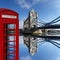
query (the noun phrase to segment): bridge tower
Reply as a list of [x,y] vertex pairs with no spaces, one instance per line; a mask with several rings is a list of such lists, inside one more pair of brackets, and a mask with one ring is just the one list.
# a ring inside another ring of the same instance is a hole
[[34,27],[37,27],[37,12],[36,12],[32,9],[29,13],[28,17],[24,22],[24,27],[25,31],[27,28],[29,30]]
[[0,60],[19,60],[19,40],[18,27],[19,29],[18,24],[18,13],[17,13],[14,11],[8,9],[0,8]]
[[33,9],[29,12],[30,20],[30,28],[37,27],[37,11],[36,13]]
[[29,53],[33,56],[37,51],[37,42],[36,38],[29,36],[24,36],[23,41],[24,39],[24,44],[28,47]]

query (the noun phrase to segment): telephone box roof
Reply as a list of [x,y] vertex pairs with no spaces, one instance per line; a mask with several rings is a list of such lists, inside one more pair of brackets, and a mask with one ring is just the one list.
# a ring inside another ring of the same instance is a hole
[[0,8],[0,12],[5,11],[11,11],[18,14],[18,13],[12,10],[5,8]]

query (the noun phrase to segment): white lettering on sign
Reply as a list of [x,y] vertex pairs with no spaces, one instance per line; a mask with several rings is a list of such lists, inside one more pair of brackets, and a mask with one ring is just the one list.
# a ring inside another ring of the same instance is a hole
[[17,17],[18,16],[8,15],[2,15],[2,18],[11,18],[16,19]]

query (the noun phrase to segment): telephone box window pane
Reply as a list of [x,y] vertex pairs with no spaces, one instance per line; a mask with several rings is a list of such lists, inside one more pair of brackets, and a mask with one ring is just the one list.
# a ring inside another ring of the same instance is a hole
[[14,51],[16,49],[14,48],[7,48],[8,51]]
[[9,54],[7,57],[7,59],[11,59],[15,57],[15,54]]
[[7,24],[7,28],[11,29],[15,29],[16,25],[15,27],[15,24]]
[[8,46],[14,46],[15,44],[15,42],[8,42]]
[[15,34],[15,30],[7,30],[7,34]]
[[8,53],[11,52],[9,53],[16,52],[14,50],[10,50],[10,52],[8,49],[7,53]]
[[15,40],[15,36],[9,36],[8,35],[7,40],[14,41]]

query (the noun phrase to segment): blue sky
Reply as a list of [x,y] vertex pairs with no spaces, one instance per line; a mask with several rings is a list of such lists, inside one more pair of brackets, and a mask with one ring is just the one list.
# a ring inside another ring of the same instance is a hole
[[48,22],[54,19],[59,16],[60,16],[60,0],[1,0],[0,3],[0,8],[6,8],[14,10],[19,13],[19,19],[22,24],[20,24],[20,27],[24,26],[23,25],[23,20],[25,20],[27,18],[28,14],[28,12],[32,9],[34,9],[38,14],[39,19],[44,20],[42,21]]

